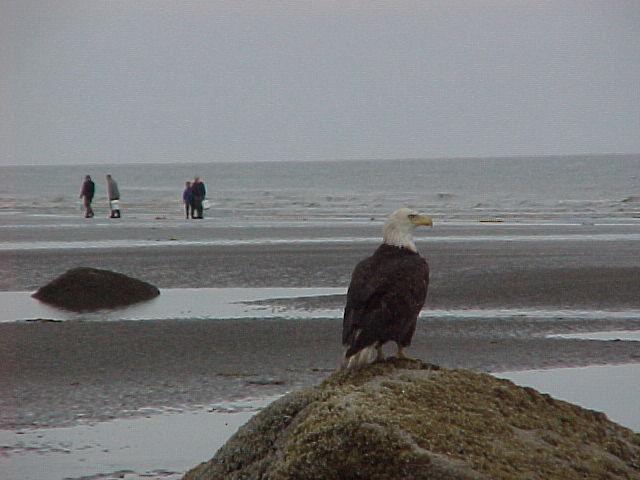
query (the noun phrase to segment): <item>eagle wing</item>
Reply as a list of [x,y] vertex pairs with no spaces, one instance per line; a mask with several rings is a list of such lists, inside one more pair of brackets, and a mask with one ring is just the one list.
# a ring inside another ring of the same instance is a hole
[[344,346],[348,346],[352,343],[355,332],[363,326],[363,321],[366,308],[377,295],[375,294],[383,289],[384,279],[375,273],[377,269],[373,257],[370,257],[357,264],[352,274],[351,281],[347,293],[347,301],[345,307],[343,318],[343,323],[342,342]]
[[379,341],[384,342],[390,340],[403,341],[407,336],[409,342],[415,328],[415,322],[425,300],[428,286],[429,270],[426,261],[420,255],[401,253],[401,254],[381,257],[376,254],[360,262],[354,270],[347,294],[347,300],[344,312],[342,342],[344,346],[348,347],[347,356],[353,355],[359,350]]

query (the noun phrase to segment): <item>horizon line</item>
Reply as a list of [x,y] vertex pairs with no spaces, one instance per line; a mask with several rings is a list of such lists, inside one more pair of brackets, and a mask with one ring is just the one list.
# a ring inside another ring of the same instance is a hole
[[[482,160],[491,159],[495,160],[533,158],[537,159],[571,157],[618,156],[640,156],[640,152],[612,152],[590,153],[544,154],[481,155],[477,156],[470,155],[429,157],[401,157],[393,158],[375,157],[363,158],[334,158],[318,159],[302,158],[297,160],[285,159],[232,160],[219,160],[184,162],[184,165],[251,163],[295,163],[326,162],[330,163],[343,162],[355,162],[412,161],[422,160],[433,161],[456,160]],[[179,162],[152,161],[150,162],[99,163],[94,162],[88,163],[57,163],[53,164],[41,163],[29,163],[23,164],[9,163],[0,167],[7,167],[48,166],[46,167],[65,166],[123,166],[146,165],[171,165]]]

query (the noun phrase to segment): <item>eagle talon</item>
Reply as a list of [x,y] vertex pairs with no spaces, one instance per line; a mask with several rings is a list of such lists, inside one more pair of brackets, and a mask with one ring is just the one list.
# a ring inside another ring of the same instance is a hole
[[397,350],[396,358],[402,360],[415,360],[414,358],[410,357],[404,352],[404,348],[402,347],[398,347],[398,352]]

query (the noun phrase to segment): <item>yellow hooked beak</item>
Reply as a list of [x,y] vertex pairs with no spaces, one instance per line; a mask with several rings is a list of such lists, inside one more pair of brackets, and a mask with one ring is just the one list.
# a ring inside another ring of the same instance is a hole
[[412,223],[417,226],[428,226],[433,227],[433,221],[431,217],[425,215],[419,214],[420,215],[416,215],[411,218]]

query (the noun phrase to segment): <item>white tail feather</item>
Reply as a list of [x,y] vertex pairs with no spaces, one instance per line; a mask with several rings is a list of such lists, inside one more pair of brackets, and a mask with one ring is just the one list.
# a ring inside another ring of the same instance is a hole
[[371,363],[376,359],[377,353],[375,345],[371,345],[373,346],[366,347],[354,355],[346,359],[346,368],[350,370],[359,368]]

